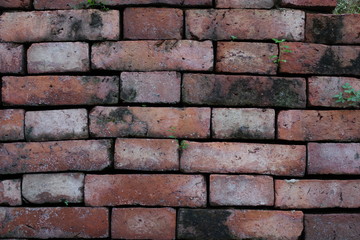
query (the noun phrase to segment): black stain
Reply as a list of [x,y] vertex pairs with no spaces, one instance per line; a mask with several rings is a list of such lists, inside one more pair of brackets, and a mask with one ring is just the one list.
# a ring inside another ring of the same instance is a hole
[[102,17],[96,12],[95,12],[91,14],[91,18],[90,27],[95,28],[101,28],[103,26]]
[[343,22],[344,18],[344,16],[340,15],[339,16],[328,18],[330,17],[320,19],[316,18],[313,19],[312,23],[311,34],[313,38],[313,42],[318,43],[322,43],[333,44],[337,43],[341,40],[343,35],[342,31],[344,26]]
[[121,99],[125,100],[123,101],[131,102],[136,98],[137,94],[136,90],[133,88],[124,88],[121,92]]

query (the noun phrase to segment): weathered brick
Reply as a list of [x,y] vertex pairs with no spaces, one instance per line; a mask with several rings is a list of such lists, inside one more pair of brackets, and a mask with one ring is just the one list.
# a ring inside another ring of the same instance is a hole
[[30,111],[26,112],[25,117],[25,136],[27,140],[36,141],[54,140],[71,139],[81,139],[88,138],[89,135],[88,130],[88,126],[87,109],[68,109],[66,110],[60,110],[38,111]]
[[30,173],[35,172],[72,171],[87,171],[102,170],[110,165],[110,156],[111,140],[91,140],[83,141],[79,140],[77,141],[40,142],[22,143],[8,143],[0,144],[0,174]]
[[124,71],[145,71],[168,70],[166,71],[177,70],[210,71],[213,67],[213,47],[211,41],[200,42],[188,40],[163,40],[159,41],[132,41],[110,42],[105,42],[92,45],[92,67],[95,69],[115,70]]
[[154,137],[168,137],[172,135],[178,138],[207,138],[210,134],[210,108],[171,108],[165,107],[161,108],[149,107],[101,107],[97,106],[90,113],[90,131],[92,136],[99,137],[127,137],[131,136]]
[[337,240],[356,240],[360,239],[360,214],[305,214],[305,218],[304,222],[305,226],[305,239],[310,240],[326,240],[330,239]]
[[0,222],[3,222],[0,226],[0,236],[4,237],[27,238],[38,238],[42,239],[53,238],[106,238],[109,234],[108,230],[109,226],[108,219],[109,214],[107,208],[89,208],[81,207],[63,208],[59,207],[53,208],[48,207],[38,208],[22,208],[18,207],[14,208],[4,207],[0,209]]
[[175,239],[176,223],[176,210],[171,208],[126,208],[122,209],[118,208],[114,208],[112,211],[112,238],[129,239]]
[[32,44],[28,50],[27,54],[28,58],[28,72],[31,73],[62,72],[84,72],[88,71],[90,67],[89,54],[89,47],[87,43],[77,42],[69,42],[63,43],[57,42],[59,43],[40,43]]
[[25,105],[30,106],[49,105],[85,105],[108,104],[114,104],[118,103],[119,95],[119,77],[115,76],[36,76],[16,77],[10,76],[2,78],[2,100],[5,105]]
[[6,12],[0,16],[0,40],[10,42],[33,42],[56,41],[68,41],[91,40],[115,40],[119,39],[119,33],[120,29],[119,24],[119,12],[114,10],[106,12],[92,9],[90,10],[41,11],[21,12]]
[[285,7],[295,8],[299,8],[303,9],[306,8],[311,9],[326,10],[330,11],[334,9],[337,5],[337,0],[281,0],[280,2],[280,6]]
[[176,103],[180,102],[180,96],[181,74],[174,72],[121,72],[121,91],[120,95],[121,99],[125,102],[157,103]]
[[180,239],[207,239],[211,240],[224,239],[298,239],[302,233],[303,227],[303,213],[299,211],[275,211],[253,210],[216,209],[180,209],[178,216],[178,228],[177,237]]
[[21,8],[28,9],[30,7],[31,3],[31,1],[29,0],[2,0],[4,1],[0,1],[0,8]]
[[21,180],[19,179],[12,179],[10,180],[0,180],[0,205],[4,205],[4,204],[12,206],[17,206],[22,204],[21,191]]
[[293,179],[291,180],[275,180],[275,206],[277,207],[289,209],[310,208],[332,208],[336,207],[347,208],[356,208],[360,207],[360,193],[358,190],[360,186],[360,180],[299,180]]
[[231,108],[215,108],[212,112],[212,128],[213,138],[224,139],[274,139],[275,135],[275,111],[272,109],[253,109],[245,108],[247,109]]
[[85,180],[85,204],[91,206],[107,206],[130,205],[163,206],[172,206],[201,207],[206,205],[206,185],[204,177],[200,175],[161,174],[122,174],[120,175],[86,175]]
[[275,75],[277,71],[277,65],[273,63],[269,56],[278,55],[278,48],[276,44],[268,43],[261,43],[239,42],[218,42],[217,45],[216,68],[217,73],[218,72],[249,73]]
[[86,5],[83,0],[59,0],[55,1],[41,0],[33,0],[33,4],[35,9],[41,10],[48,9],[72,9],[77,8],[86,7]]
[[308,143],[308,155],[307,170],[308,174],[360,174],[360,143]]
[[0,43],[0,73],[23,73],[24,69],[24,61],[25,63],[24,56],[24,46],[22,45],[10,43]]
[[210,175],[210,205],[248,206],[272,206],[274,203],[274,189],[273,178],[268,176],[235,175]]
[[25,114],[24,110],[18,109],[7,109],[3,110],[0,110],[0,141],[8,141],[23,140],[24,138],[24,122]]
[[300,41],[304,40],[305,22],[305,14],[303,11],[295,10],[253,10],[231,9],[224,10],[214,9],[200,9],[195,10],[186,10],[186,38],[200,40],[208,39],[215,40],[229,40],[232,35],[239,39],[254,40],[271,40],[272,38],[276,38],[280,39],[284,38],[291,41]]
[[278,138],[283,140],[298,141],[317,141],[328,140],[351,141],[360,140],[360,123],[358,120],[360,117],[360,111],[341,110],[333,111],[300,110],[289,110],[287,111],[281,111],[278,116]]
[[280,46],[287,45],[292,51],[291,53],[281,52],[280,57],[281,60],[286,60],[286,62],[281,61],[279,70],[281,73],[302,74],[331,75],[360,75],[360,46],[329,46],[320,44],[304,43],[297,42],[295,43],[281,43]]
[[274,5],[274,0],[216,0],[216,8],[266,8],[268,9],[273,7]]
[[126,8],[124,11],[124,38],[127,39],[182,39],[183,25],[183,11],[179,9],[163,8]]
[[49,203],[57,203],[66,201],[70,203],[81,203],[83,200],[84,174],[80,173],[57,173],[53,174],[26,174],[23,176],[22,187],[22,194],[25,199],[29,202],[38,204]]
[[117,169],[142,170],[149,171],[164,171],[179,170],[179,155],[178,150],[179,146],[177,140],[167,139],[126,139],[122,138],[116,140],[115,147],[114,167]]
[[286,78],[274,77],[252,76],[215,75],[211,74],[184,74],[183,79],[182,93],[184,102],[190,104],[232,106],[237,107],[241,106],[264,107],[306,108],[306,81],[302,78]]
[[212,142],[208,143],[196,142],[188,142],[188,147],[182,152],[180,162],[180,168],[185,172],[230,173],[253,173],[290,176],[303,176],[305,172],[306,151],[306,147],[301,145],[285,145],[263,144],[244,143],[222,142]]

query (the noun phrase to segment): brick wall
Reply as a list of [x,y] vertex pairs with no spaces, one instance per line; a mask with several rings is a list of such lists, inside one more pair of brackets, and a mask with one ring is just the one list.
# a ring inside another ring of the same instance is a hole
[[[1,88],[0,133],[0,238],[17,239],[40,238],[152,239],[257,239],[360,240],[360,111],[344,103],[337,103],[333,97],[341,91],[344,84],[348,83],[360,90],[360,15],[331,15],[335,0],[271,0],[104,0],[109,10],[87,9],[86,0],[0,0],[0,66]],[[287,40],[276,44],[272,38]]]

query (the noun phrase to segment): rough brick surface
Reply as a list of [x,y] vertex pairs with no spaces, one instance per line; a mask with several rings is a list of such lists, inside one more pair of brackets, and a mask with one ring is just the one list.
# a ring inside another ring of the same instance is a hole
[[114,208],[112,212],[112,238],[131,239],[175,239],[176,223],[176,210],[171,208],[125,208],[127,209]]
[[84,105],[107,104],[114,104],[118,103],[119,95],[119,77],[115,76],[110,77],[96,76],[29,76],[25,77],[2,77],[2,100],[5,105],[26,105],[30,106],[47,105]]
[[91,40],[115,40],[119,39],[119,33],[120,29],[119,22],[119,11],[107,11],[107,12],[96,10],[67,10],[65,11],[42,11],[20,12],[9,12],[5,13],[0,16],[0,29],[3,29],[0,33],[0,40],[11,42],[32,42],[55,41],[68,41]]
[[10,43],[0,43],[0,73],[23,73],[24,69],[24,46],[22,45]]
[[4,205],[17,206],[22,204],[21,191],[21,179],[13,179],[9,180],[0,180],[0,205]]
[[203,39],[222,40],[229,40],[232,35],[239,39],[254,40],[269,40],[273,38],[285,39],[292,41],[300,41],[304,39],[305,13],[297,10],[245,10],[221,10],[215,9],[213,10],[206,9],[202,10],[186,10],[186,37],[190,39],[205,40]]
[[303,213],[299,211],[270,211],[254,210],[200,209],[180,209],[178,217],[178,238],[181,239],[239,239],[298,239],[303,229]]
[[108,220],[108,210],[105,208],[87,208],[83,207],[65,208],[58,207],[54,208],[44,207],[46,208],[21,208],[0,208],[0,222],[3,222],[0,226],[0,236],[10,238],[39,238],[43,239],[52,238],[105,238],[109,236],[108,229],[109,225]]
[[360,117],[360,111],[341,110],[335,111],[324,111],[306,110],[302,111],[298,110],[291,110],[287,111],[281,111],[278,116],[278,138],[280,139],[294,141],[315,141],[328,140],[351,141],[360,139],[360,123],[358,120]]
[[6,174],[40,172],[69,171],[87,171],[102,170],[110,165],[110,154],[111,140],[93,140],[83,141],[79,140],[77,141],[42,142],[24,143],[10,143],[0,144],[0,174]]
[[273,7],[274,5],[274,0],[216,0],[216,8],[268,8],[268,9]]
[[281,0],[279,4],[283,7],[298,8],[320,9],[321,10],[331,10],[335,8],[337,4],[337,0]]
[[282,208],[292,209],[311,208],[332,208],[336,207],[347,208],[356,208],[360,207],[360,194],[359,190],[360,182],[359,180],[297,180],[294,179],[290,180],[275,180],[275,206]]
[[303,176],[305,172],[306,151],[305,146],[297,145],[281,145],[263,144],[241,143],[212,142],[208,143],[188,142],[189,146],[182,153],[180,161],[181,169],[186,172],[199,172],[232,173],[253,173],[290,176]]
[[263,176],[241,175],[237,176],[231,175],[210,175],[210,205],[241,206],[272,206],[274,203],[274,189],[273,178],[268,176]]
[[26,9],[30,7],[31,3],[31,1],[29,0],[4,0],[0,2],[0,7],[3,8],[24,8]]
[[[168,137],[172,135],[178,138],[207,138],[210,134],[210,108],[175,108],[135,107],[95,107],[90,113],[90,131],[92,136],[101,137],[122,137],[135,136],[140,137]],[[173,129],[174,133],[169,131]]]
[[86,175],[85,182],[85,204],[91,206],[106,206],[129,205],[164,206],[172,206],[201,207],[206,205],[206,185],[204,177],[200,175],[160,174],[131,174],[124,174],[120,175]]
[[23,140],[24,138],[24,124],[25,114],[24,110],[18,109],[8,109],[4,110],[0,110],[0,141],[8,141]]
[[68,109],[66,110],[60,110],[38,111],[30,111],[26,112],[25,117],[25,136],[27,140],[38,141],[51,140],[74,139],[81,139],[88,138],[88,128],[87,109]]

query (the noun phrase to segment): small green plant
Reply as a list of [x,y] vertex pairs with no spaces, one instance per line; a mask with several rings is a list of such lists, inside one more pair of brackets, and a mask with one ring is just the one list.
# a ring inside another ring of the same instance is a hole
[[167,131],[171,133],[173,135],[169,135],[168,137],[173,139],[177,141],[179,145],[179,149],[183,149],[182,150],[186,149],[189,145],[185,140],[183,140],[179,142],[179,141],[176,136],[176,127],[170,127],[169,131],[168,129]]
[[355,90],[349,83],[346,83],[342,86],[343,90],[344,91],[332,97],[336,99],[336,102],[343,103],[348,103],[349,106],[358,106],[360,102],[360,90],[358,91]]
[[[287,62],[287,60],[281,59],[280,58],[280,54],[278,55],[274,55],[270,56],[270,58],[275,64],[279,64],[281,62]],[[280,48],[280,53],[289,53],[293,52],[290,48],[289,46],[285,45],[281,45]],[[277,39],[273,38],[272,40],[277,44],[278,44],[282,43],[286,41],[286,39]]]
[[110,9],[106,7],[107,6],[103,3],[99,1],[99,2],[96,0],[87,0],[86,5],[85,3],[85,8],[92,8],[99,9],[103,11],[109,11]]
[[70,205],[69,204],[68,200],[64,199],[61,199],[61,200],[65,205],[66,206]]
[[338,0],[337,6],[334,10],[333,13],[336,14],[359,14],[360,12],[360,0]]
[[231,41],[233,41],[237,40],[237,37],[232,35],[233,36],[230,36]]

